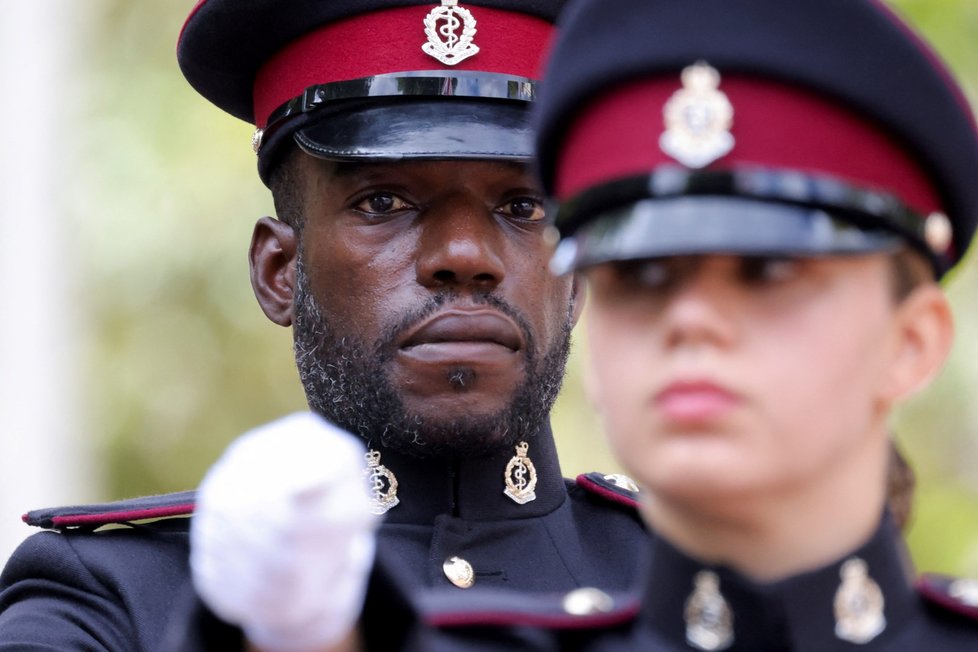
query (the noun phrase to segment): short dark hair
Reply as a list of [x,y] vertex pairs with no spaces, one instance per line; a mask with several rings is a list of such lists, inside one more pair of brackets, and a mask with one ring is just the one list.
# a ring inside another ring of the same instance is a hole
[[932,264],[918,251],[909,247],[904,247],[890,256],[893,299],[898,303],[905,299],[918,287],[928,282],[934,282],[935,278]]
[[302,154],[298,147],[291,145],[280,161],[271,171],[268,184],[273,196],[273,201],[278,219],[291,227],[301,234],[304,220],[302,197],[303,193],[303,184],[299,167],[299,161]]

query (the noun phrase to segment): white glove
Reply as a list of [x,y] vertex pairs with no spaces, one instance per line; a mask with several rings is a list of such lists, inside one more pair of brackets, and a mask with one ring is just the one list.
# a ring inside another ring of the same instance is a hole
[[364,447],[356,438],[310,413],[297,413],[239,436],[208,472],[198,492],[191,528],[191,570],[197,593],[217,616],[242,628],[249,641],[263,649],[276,652],[304,652],[320,649],[341,641],[351,630],[359,618],[375,548],[374,532],[378,519],[370,513],[364,473]]

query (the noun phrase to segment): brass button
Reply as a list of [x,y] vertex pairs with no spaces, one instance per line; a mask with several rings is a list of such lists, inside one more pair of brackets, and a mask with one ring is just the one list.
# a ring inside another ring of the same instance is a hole
[[443,565],[443,571],[450,582],[457,587],[464,589],[470,588],[474,583],[474,570],[470,563],[460,557],[454,556],[447,559]]
[[609,474],[604,476],[604,479],[619,488],[633,492],[639,492],[639,487],[631,478],[623,474]]
[[614,601],[609,595],[596,588],[580,588],[566,594],[562,603],[564,611],[570,615],[583,616],[610,612],[614,606]]
[[978,580],[970,579],[958,579],[950,584],[948,592],[950,596],[965,605],[972,607],[978,607]]
[[924,238],[930,248],[935,252],[939,254],[946,253],[950,246],[953,240],[953,227],[948,217],[944,213],[936,212],[931,214],[925,219],[924,226]]

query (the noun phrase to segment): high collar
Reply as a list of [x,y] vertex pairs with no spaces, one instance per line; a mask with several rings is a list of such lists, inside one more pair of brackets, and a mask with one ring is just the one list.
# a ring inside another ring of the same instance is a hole
[[550,513],[562,504],[566,497],[566,490],[559,465],[551,428],[547,424],[526,440],[528,447],[527,455],[537,473],[536,499],[521,505],[504,495],[507,463],[516,455],[514,447],[484,456],[471,458],[415,458],[376,446],[370,447],[381,454],[380,463],[392,472],[397,479],[399,504],[388,511],[384,519],[389,523],[432,524],[437,516],[446,515],[474,521],[508,520],[540,516]]
[[[728,568],[702,564],[686,556],[659,537],[653,537],[648,587],[642,605],[642,622],[653,629],[655,635],[666,639],[678,649],[696,649],[686,643],[686,621],[684,615],[687,601],[694,589],[695,579],[701,571],[712,571],[719,580],[719,590],[729,606],[733,619],[733,641],[728,651],[768,652],[775,651],[811,652],[844,649],[876,650],[885,649],[889,638],[901,624],[907,622],[917,600],[912,584],[912,570],[899,533],[890,516],[885,514],[876,532],[866,544],[828,566],[772,583],[757,583]],[[866,644],[854,646],[838,638],[835,632],[834,600],[841,583],[842,564],[854,558],[865,561],[869,576],[879,587],[883,596],[886,627],[878,636]]]

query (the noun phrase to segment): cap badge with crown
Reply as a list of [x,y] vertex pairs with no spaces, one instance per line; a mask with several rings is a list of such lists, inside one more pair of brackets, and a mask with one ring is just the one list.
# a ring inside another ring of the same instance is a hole
[[422,51],[446,65],[454,65],[478,53],[480,48],[472,42],[477,31],[475,18],[469,10],[459,6],[456,0],[442,0],[442,5],[434,8],[425,17],[424,23],[427,42],[422,45]]
[[662,110],[666,128],[659,141],[662,151],[689,168],[702,168],[730,152],[734,145],[734,138],[730,132],[734,113],[732,105],[725,94],[719,90],[720,75],[714,68],[702,61],[684,69],[681,74],[683,87],[670,97]]

